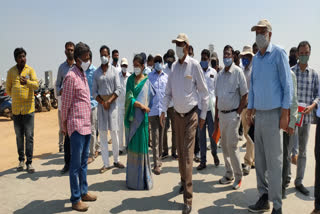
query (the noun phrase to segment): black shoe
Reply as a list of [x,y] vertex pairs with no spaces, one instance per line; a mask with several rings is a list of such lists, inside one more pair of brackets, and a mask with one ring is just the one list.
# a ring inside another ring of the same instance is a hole
[[24,161],[20,161],[19,164],[16,169],[17,169],[18,173],[19,172],[24,170]]
[[192,207],[188,205],[184,205],[183,209],[182,214],[187,214],[191,213]]
[[161,159],[164,159],[168,157],[168,153],[167,152],[163,152],[161,156]]
[[123,155],[124,153],[124,152],[120,150],[119,153],[119,155]]
[[27,172],[31,174],[35,172],[35,170],[31,163],[30,164],[26,164],[27,168]]
[[214,162],[215,166],[219,166],[220,165],[220,161],[217,155],[215,156],[214,157]]
[[172,158],[173,160],[177,160],[178,159],[178,155],[174,153],[173,155],[172,153]]
[[289,178],[286,182],[285,187],[288,188],[290,183],[290,182]]
[[64,148],[62,147],[60,148],[59,149],[59,153],[63,153],[64,152]]
[[200,163],[201,159],[198,157],[194,157],[194,161],[197,163]]
[[274,207],[271,214],[282,214],[282,208],[280,208],[276,210],[275,211]]
[[282,189],[282,199],[286,199],[287,198],[286,195],[286,189]]
[[256,203],[257,204],[251,205],[248,207],[250,212],[256,213],[265,212],[269,211],[270,209],[270,205],[268,199],[268,194],[263,194],[265,195],[262,195]]
[[197,168],[197,170],[202,170],[206,168],[206,163],[200,163],[200,164]]
[[184,190],[184,188],[181,184],[179,191],[179,194],[183,194]]
[[300,192],[306,196],[309,196],[310,193],[309,190],[306,189],[303,184],[299,184],[301,185],[296,185],[295,188]]
[[66,164],[60,172],[62,174],[64,174],[69,171],[69,168]]

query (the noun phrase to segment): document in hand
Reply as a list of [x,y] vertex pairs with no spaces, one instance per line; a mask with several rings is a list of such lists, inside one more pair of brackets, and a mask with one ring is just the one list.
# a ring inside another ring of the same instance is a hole
[[213,134],[212,137],[215,143],[218,144],[220,137],[221,133],[220,132],[219,124],[217,127],[219,128],[215,129]]
[[297,116],[296,126],[301,127],[303,123],[304,114],[302,113],[306,107],[306,104],[302,103],[299,103],[298,106],[298,118]]

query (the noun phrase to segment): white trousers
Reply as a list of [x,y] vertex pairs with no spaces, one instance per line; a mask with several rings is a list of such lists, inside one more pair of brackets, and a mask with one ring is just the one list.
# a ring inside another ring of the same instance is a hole
[[125,138],[124,139],[125,135],[125,131],[124,120],[125,110],[118,109],[120,110],[118,110],[119,114],[119,122],[118,120],[119,130],[116,132],[118,132],[119,142],[119,147],[122,152],[125,148],[124,144]]
[[[103,162],[105,167],[109,167],[110,166],[109,162],[109,158],[108,141],[108,132],[106,131],[99,130],[100,137],[101,151]],[[118,138],[117,131],[110,131],[112,142],[112,149],[113,153],[114,163],[118,163],[119,161],[119,143]]]

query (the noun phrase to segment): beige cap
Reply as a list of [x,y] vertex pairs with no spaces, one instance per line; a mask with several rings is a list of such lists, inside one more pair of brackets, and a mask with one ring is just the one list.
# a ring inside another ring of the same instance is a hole
[[256,24],[258,25],[256,25],[251,28],[251,31],[256,31],[256,28],[261,27],[266,27],[270,33],[271,31],[272,33],[272,29],[271,24],[268,20],[264,19],[262,20],[261,20]]
[[128,60],[126,58],[122,58],[121,61],[121,65],[128,65]]
[[177,37],[176,39],[172,40],[172,43],[181,42],[186,42],[189,46],[189,40],[187,35],[183,33],[180,33]]
[[254,56],[254,54],[252,50],[252,47],[248,45],[247,45],[243,47],[243,50],[240,54],[240,56],[243,56],[249,54],[253,56]]

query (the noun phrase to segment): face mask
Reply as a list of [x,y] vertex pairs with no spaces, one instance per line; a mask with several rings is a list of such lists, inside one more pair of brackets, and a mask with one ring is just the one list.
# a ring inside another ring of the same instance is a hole
[[212,60],[211,63],[212,68],[215,68],[217,64],[216,60]]
[[106,64],[107,64],[109,60],[108,59],[107,57],[103,56],[101,56],[101,64],[105,65]]
[[138,67],[134,67],[134,72],[137,77],[141,72],[141,69]]
[[256,36],[256,43],[259,49],[260,50],[266,48],[268,45],[268,41],[265,35],[259,34],[257,35]]
[[232,62],[233,62],[232,59],[233,58],[224,58],[223,60],[225,67],[227,67],[231,66]]
[[117,63],[118,62],[118,58],[113,58],[113,62]]
[[185,54],[184,53],[183,49],[185,48],[183,47],[176,46],[176,53],[178,58],[181,59],[183,58]]
[[169,62],[167,63],[169,68],[171,69],[173,63],[171,62]]
[[291,56],[289,57],[289,61],[290,67],[291,67],[297,64],[297,60],[295,56]]
[[90,63],[90,59],[88,62],[84,62],[80,60],[81,62],[81,67],[83,71],[85,71],[89,68],[91,61]]
[[208,61],[201,61],[200,64],[203,69],[208,68]]
[[162,69],[162,64],[161,64],[158,62],[156,62],[155,65],[155,70],[157,71],[161,71]]
[[308,63],[309,57],[308,55],[303,55],[299,56],[299,63],[302,64],[306,65]]
[[127,72],[127,68],[126,67],[122,67],[122,72],[125,73]]
[[153,66],[147,66],[151,71],[153,68]]
[[250,63],[249,59],[245,58],[242,58],[242,65],[245,67],[247,67]]

